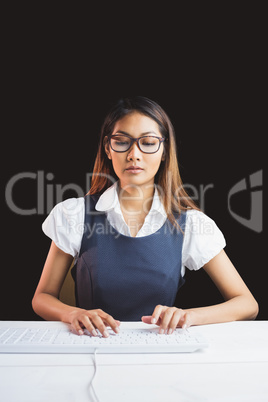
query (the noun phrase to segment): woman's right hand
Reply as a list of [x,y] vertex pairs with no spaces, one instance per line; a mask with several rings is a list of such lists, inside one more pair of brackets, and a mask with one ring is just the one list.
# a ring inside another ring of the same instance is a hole
[[78,308],[69,313],[68,321],[73,329],[80,335],[84,333],[83,329],[87,329],[93,336],[97,336],[98,334],[96,330],[97,329],[99,330],[103,337],[108,337],[109,333],[107,330],[107,326],[110,326],[115,333],[119,333],[120,321],[116,320],[110,315],[106,313],[100,309],[90,310],[78,309]]

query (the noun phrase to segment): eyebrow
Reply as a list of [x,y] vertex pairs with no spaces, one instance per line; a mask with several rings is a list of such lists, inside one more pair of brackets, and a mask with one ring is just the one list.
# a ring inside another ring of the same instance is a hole
[[[147,132],[141,133],[141,137],[142,136],[149,134],[153,134],[157,136],[159,135],[153,131],[149,131]],[[119,130],[114,134],[118,134],[118,133],[126,135],[132,137],[130,134],[124,131],[120,130]]]

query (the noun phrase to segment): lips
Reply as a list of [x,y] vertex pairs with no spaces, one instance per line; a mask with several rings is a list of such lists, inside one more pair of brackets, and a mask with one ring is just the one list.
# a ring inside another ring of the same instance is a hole
[[131,166],[127,168],[126,171],[130,173],[138,173],[143,171],[143,169],[141,167],[137,166]]
[[138,166],[131,166],[126,169],[127,170],[144,170]]

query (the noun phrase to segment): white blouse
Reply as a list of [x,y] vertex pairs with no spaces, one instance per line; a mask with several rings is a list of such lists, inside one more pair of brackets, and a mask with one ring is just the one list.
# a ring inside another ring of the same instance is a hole
[[[192,270],[198,270],[219,253],[226,245],[224,237],[222,233],[214,221],[202,212],[195,210],[188,210],[186,214],[186,220],[185,233],[182,250],[182,269],[181,271],[182,277],[185,273],[185,268]],[[71,198],[57,204],[53,209],[45,220],[42,225],[43,232],[64,252],[78,258],[84,230],[84,220],[85,208],[84,197],[78,198]],[[129,227],[125,221],[121,209],[118,196],[118,182],[116,182],[101,195],[95,207],[97,211],[102,211],[106,213],[109,223],[120,233],[126,236],[131,236]],[[154,233],[161,228],[167,219],[167,215],[159,197],[157,189],[156,188],[151,208],[145,219],[144,224],[135,237],[143,237]]]

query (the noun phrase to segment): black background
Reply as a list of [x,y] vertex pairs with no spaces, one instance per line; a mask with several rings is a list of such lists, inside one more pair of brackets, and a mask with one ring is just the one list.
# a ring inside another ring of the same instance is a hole
[[[259,6],[213,9],[192,3],[187,9],[177,9],[132,5],[129,10],[119,7],[123,14],[119,15],[115,6],[75,10],[70,6],[63,9],[25,9],[25,5],[6,11],[5,17],[3,90],[4,98],[3,116],[5,123],[2,138],[2,170],[3,191],[14,175],[27,172],[44,174],[44,197],[49,189],[55,192],[50,202],[56,203],[55,190],[57,185],[65,186],[74,183],[86,194],[89,185],[85,176],[92,171],[101,124],[112,103],[122,96],[143,95],[156,101],[165,109],[172,121],[176,131],[179,163],[183,182],[200,190],[200,186],[212,185],[206,194],[204,212],[214,219],[224,234],[227,242],[226,252],[258,301],[260,308],[258,319],[268,319],[266,295],[266,261],[264,255],[264,231],[257,233],[243,226],[232,217],[227,206],[228,191],[239,181],[264,168],[265,130],[264,126],[265,34],[262,18],[263,12]],[[43,213],[24,216],[13,212],[4,197],[2,209],[2,255],[0,320],[32,320],[39,319],[32,310],[31,300],[38,282],[51,241],[42,233],[41,225],[50,209],[45,200]],[[201,270],[197,272],[187,272],[186,281],[177,300],[178,306],[185,308],[212,304],[223,301],[220,294],[206,274]],[[17,181],[12,196],[15,204],[23,209],[37,208],[37,182],[31,178]],[[250,217],[250,194],[246,191],[233,198],[232,207],[239,216]],[[75,191],[64,191],[63,200],[76,195]]]

